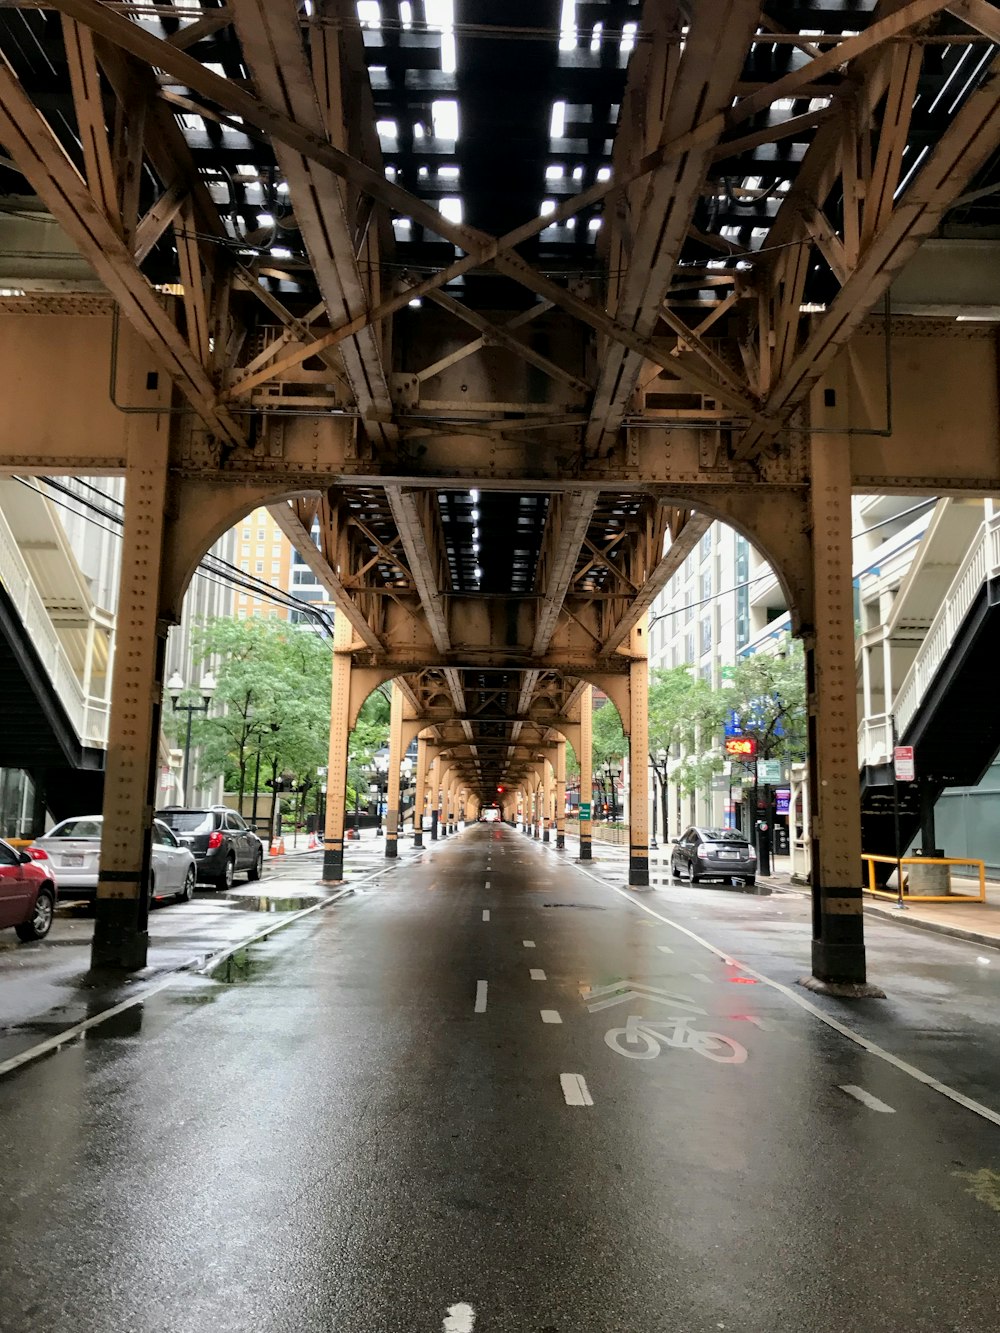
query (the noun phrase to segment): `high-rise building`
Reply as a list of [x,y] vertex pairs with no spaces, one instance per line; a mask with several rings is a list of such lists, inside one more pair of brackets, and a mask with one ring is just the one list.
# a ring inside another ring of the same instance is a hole
[[[259,507],[246,516],[235,528],[235,546],[234,561],[242,573],[249,576],[248,583],[263,581],[284,594],[291,588],[292,545],[266,507]],[[293,612],[283,600],[269,598],[263,590],[240,587],[233,591],[232,614],[241,619],[255,616],[289,619]]]

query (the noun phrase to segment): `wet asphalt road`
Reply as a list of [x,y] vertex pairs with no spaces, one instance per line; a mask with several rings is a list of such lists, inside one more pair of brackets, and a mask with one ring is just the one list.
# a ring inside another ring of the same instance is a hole
[[[776,981],[794,980],[808,954],[799,901],[670,889],[632,901],[509,828],[478,826],[237,957],[215,979],[189,974],[64,1050],[0,1081],[0,1152],[6,1188],[0,1223],[0,1329],[81,1333],[462,1333],[812,1333],[989,1331],[997,1327],[1000,1129],[863,1049],[786,994],[712,953],[676,926],[695,932]],[[913,1046],[936,1059],[935,1077],[950,1073],[947,1040],[932,1040],[947,970],[962,972],[969,947],[882,927],[868,931],[900,983],[882,1011],[801,997],[917,1064]],[[993,974],[980,968],[969,1043],[956,1043],[955,1082],[973,1081],[998,1105],[997,1038],[985,1015]],[[906,987],[906,951],[925,971]]]

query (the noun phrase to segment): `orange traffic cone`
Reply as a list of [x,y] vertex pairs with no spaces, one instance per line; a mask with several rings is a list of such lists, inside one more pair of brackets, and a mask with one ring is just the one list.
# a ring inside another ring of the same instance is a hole
[[285,842],[283,836],[279,838],[278,847],[278,855],[282,856],[286,854],[285,846]]
[[310,834],[308,845],[308,850],[313,851],[318,850],[319,845],[315,831]]
[[269,844],[269,856],[274,857],[279,854],[278,847],[277,843],[273,840]]

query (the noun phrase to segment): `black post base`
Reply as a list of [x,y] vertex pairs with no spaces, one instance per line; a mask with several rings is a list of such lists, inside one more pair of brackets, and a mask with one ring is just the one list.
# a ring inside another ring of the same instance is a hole
[[336,884],[343,881],[344,854],[342,842],[328,842],[324,847],[322,878],[322,882],[329,884]]
[[423,848],[423,834],[421,829],[414,832],[413,839],[413,844],[415,848]]
[[633,888],[649,888],[649,868],[648,855],[644,847],[640,852],[630,848],[628,885]]
[[592,844],[589,839],[585,841],[581,839],[580,846],[579,860],[583,861],[588,861],[592,860]]
[[149,931],[139,928],[138,919],[139,905],[135,899],[116,899],[98,898],[95,902],[95,921],[91,957],[91,970],[138,971],[147,965]]

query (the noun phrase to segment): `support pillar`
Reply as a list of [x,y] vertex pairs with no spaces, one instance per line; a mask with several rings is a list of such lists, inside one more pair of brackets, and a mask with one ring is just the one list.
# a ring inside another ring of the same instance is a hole
[[631,635],[632,657],[629,674],[629,887],[642,889],[649,888],[648,805],[648,698],[649,668],[646,653],[646,616],[640,625],[634,628]]
[[443,763],[439,757],[438,765],[439,773],[439,786],[437,795],[438,807],[438,826],[439,836],[443,838],[447,836],[448,832],[446,815],[447,809],[447,784],[451,769],[444,769]]
[[387,804],[385,834],[385,858],[394,860],[398,854],[398,840],[400,797],[400,768],[403,756],[402,724],[404,698],[397,682],[393,680],[390,691],[390,715],[389,764],[387,790]]
[[350,694],[352,663],[350,651],[352,628],[346,616],[338,614],[335,618],[332,676],[330,738],[327,771],[327,799],[325,815],[322,883],[335,885],[344,879],[344,839],[350,721]]
[[541,773],[536,771],[533,795],[533,836],[535,840],[541,840],[541,828],[543,816],[543,789]]
[[126,480],[121,574],[104,799],[104,814],[91,960],[93,969],[140,970],[147,962],[152,819],[156,793],[157,753],[162,697],[167,625],[160,612],[167,524],[166,515],[169,432],[165,417],[155,425],[136,430],[131,439]]
[[860,807],[858,794],[855,642],[852,579],[851,474],[847,439],[827,436],[812,438],[810,505],[814,626],[804,632],[809,742],[809,784],[813,810],[810,835],[813,920],[812,970],[815,981],[837,985],[865,985],[866,973],[862,909]]
[[558,739],[556,755],[555,803],[556,837],[556,846],[558,850],[563,850],[565,846],[566,767],[566,739]]
[[[593,691],[592,686],[587,685],[582,692],[580,719],[580,751],[578,758],[580,769],[580,801],[589,811],[593,796],[592,741],[592,705]],[[592,859],[591,818],[584,819],[581,814],[579,823],[580,861],[588,861]]]
[[417,739],[417,759],[415,779],[413,834],[413,845],[417,848],[423,848],[423,821],[426,798],[427,774],[427,741],[421,737]]

